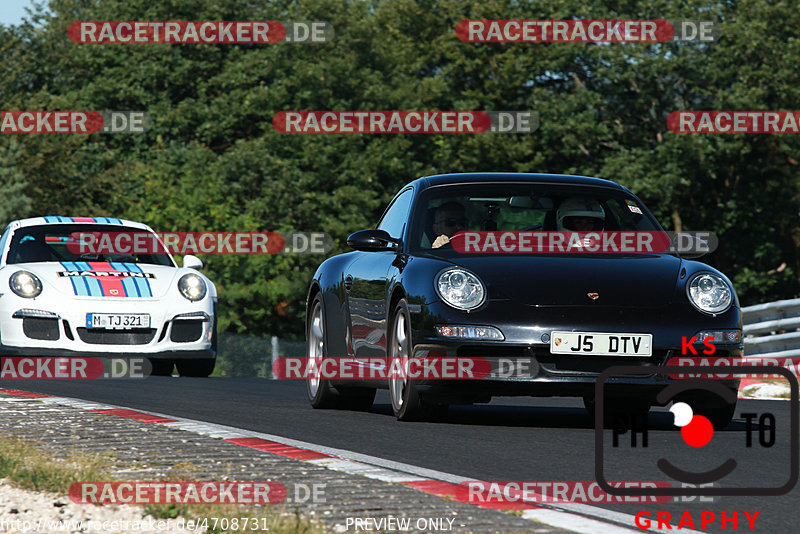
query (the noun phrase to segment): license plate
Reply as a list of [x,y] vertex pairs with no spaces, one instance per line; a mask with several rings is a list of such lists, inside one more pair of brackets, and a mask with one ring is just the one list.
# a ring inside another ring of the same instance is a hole
[[561,332],[553,331],[551,335],[550,351],[554,354],[587,354],[605,356],[652,356],[652,334],[617,333],[573,332]]
[[149,314],[120,314],[98,313],[88,313],[86,316],[86,327],[91,328],[118,329],[143,328],[149,328],[150,324],[150,318]]

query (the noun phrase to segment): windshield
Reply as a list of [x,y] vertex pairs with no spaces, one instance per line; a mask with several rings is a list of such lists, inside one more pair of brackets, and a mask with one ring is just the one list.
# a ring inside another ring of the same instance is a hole
[[422,194],[415,210],[410,242],[414,250],[445,250],[452,247],[443,246],[454,234],[463,231],[565,231],[586,232],[609,231],[662,231],[661,227],[643,205],[634,197],[622,191],[602,188],[571,185],[498,183],[457,185],[430,188]]
[[77,261],[96,262],[119,262],[173,266],[172,258],[166,254],[112,254],[80,253],[79,247],[74,246],[75,241],[70,238],[71,234],[107,232],[112,233],[126,232],[141,233],[145,230],[117,225],[83,224],[49,224],[19,228],[13,235],[6,260],[7,264],[53,262],[73,262]]

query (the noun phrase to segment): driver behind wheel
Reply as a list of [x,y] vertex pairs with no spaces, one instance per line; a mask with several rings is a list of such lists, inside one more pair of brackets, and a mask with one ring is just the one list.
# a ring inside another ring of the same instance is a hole
[[563,201],[559,207],[557,213],[557,225],[559,231],[576,231],[583,232],[603,230],[605,221],[605,213],[603,208],[600,203],[592,199],[581,198],[577,197],[571,197]]
[[435,220],[432,226],[435,235],[437,236],[432,245],[432,249],[440,248],[450,242],[450,238],[456,233],[465,229],[467,223],[464,206],[457,202],[446,202],[437,208]]

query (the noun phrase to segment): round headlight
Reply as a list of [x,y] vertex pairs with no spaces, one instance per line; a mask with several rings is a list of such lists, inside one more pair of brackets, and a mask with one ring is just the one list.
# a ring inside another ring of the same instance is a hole
[[711,314],[717,314],[725,312],[731,307],[733,300],[733,292],[729,285],[719,276],[711,273],[700,273],[691,278],[686,286],[688,299],[699,311]]
[[191,301],[199,301],[205,297],[207,290],[206,285],[202,278],[195,274],[187,274],[179,278],[178,287],[182,295],[187,299]]
[[449,305],[455,308],[463,310],[471,310],[476,308],[483,304],[486,295],[486,291],[484,285],[478,277],[470,272],[460,268],[450,268],[440,273],[436,279],[435,286],[438,295]]
[[42,292],[42,286],[41,282],[34,274],[27,271],[17,271],[9,278],[9,285],[12,291],[17,295],[24,298],[35,298]]

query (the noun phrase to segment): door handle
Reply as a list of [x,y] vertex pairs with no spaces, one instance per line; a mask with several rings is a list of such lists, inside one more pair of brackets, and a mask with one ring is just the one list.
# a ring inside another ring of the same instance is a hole
[[352,288],[353,282],[353,276],[348,274],[345,278],[344,285],[346,290],[348,291]]

